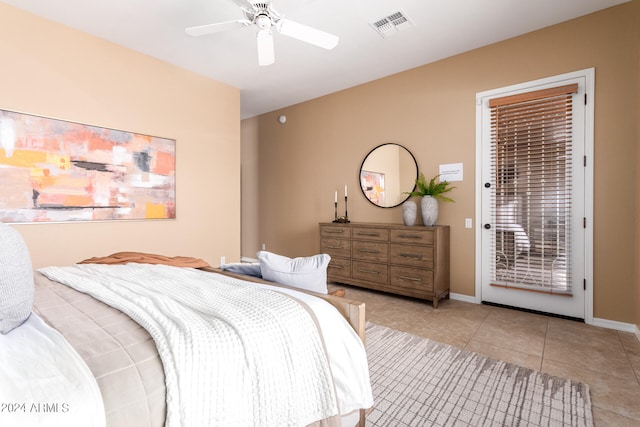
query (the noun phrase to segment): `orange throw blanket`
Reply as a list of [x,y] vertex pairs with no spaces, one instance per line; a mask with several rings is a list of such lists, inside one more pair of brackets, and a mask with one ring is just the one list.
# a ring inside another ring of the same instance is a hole
[[181,256],[169,257],[161,255],[138,252],[118,252],[108,256],[102,257],[94,257],[78,262],[78,264],[124,264],[133,262],[135,263],[160,264],[181,267],[202,268],[211,266],[202,259]]

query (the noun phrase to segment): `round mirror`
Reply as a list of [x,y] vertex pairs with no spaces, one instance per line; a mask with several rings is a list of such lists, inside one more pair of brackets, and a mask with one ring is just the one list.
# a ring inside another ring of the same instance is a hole
[[362,192],[369,201],[377,206],[387,208],[395,207],[401,204],[411,196],[403,193],[413,191],[418,174],[417,162],[411,152],[401,145],[393,143],[387,143],[376,147],[368,153],[361,166],[359,174]]

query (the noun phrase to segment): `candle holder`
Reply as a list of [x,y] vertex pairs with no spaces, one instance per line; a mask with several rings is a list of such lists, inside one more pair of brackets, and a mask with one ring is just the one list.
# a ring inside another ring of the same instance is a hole
[[348,199],[346,195],[345,197],[345,215],[340,217],[337,217],[337,202],[335,202],[335,218],[333,222],[336,223],[350,223],[350,221],[348,217],[348,207],[347,209]]
[[349,223],[348,211],[347,207],[348,205],[348,199],[346,193],[345,194],[345,209],[344,222]]
[[337,207],[337,201],[335,201],[334,204],[334,219],[333,223],[338,222]]

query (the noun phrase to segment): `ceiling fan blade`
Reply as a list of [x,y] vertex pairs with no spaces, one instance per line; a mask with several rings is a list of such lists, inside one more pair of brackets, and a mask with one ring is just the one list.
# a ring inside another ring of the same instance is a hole
[[339,37],[335,35],[319,30],[318,29],[283,18],[278,22],[277,27],[278,31],[282,34],[329,50],[334,48],[339,43]]
[[259,66],[264,66],[273,64],[275,60],[274,52],[273,35],[271,29],[264,29],[258,31],[257,36],[258,58]]
[[236,5],[245,10],[250,12],[254,10],[254,7],[252,3],[248,0],[232,0]]
[[204,25],[186,28],[185,31],[188,35],[193,36],[201,36],[225,31],[238,28],[239,27],[245,27],[251,25],[251,21],[245,19],[243,20],[238,20]]

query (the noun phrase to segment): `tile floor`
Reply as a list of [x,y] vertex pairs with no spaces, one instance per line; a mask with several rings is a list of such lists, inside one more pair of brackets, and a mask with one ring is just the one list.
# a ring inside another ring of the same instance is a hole
[[330,290],[341,288],[346,289],[346,298],[365,302],[368,321],[410,333],[555,375],[580,381],[590,385],[595,427],[640,426],[640,342],[634,334],[603,328],[591,326],[578,322],[502,308],[443,299],[435,310],[429,302],[386,294],[350,286],[330,284]]

